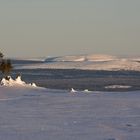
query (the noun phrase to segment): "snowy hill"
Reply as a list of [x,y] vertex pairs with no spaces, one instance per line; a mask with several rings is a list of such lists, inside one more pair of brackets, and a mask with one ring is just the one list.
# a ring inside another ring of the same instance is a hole
[[108,55],[94,54],[92,55],[75,55],[63,56],[51,58],[47,58],[46,61],[46,62],[50,61],[48,62],[76,62],[91,61],[108,61],[116,59],[116,57],[114,56]]
[[[140,57],[132,57],[134,58],[126,57],[119,57],[108,55],[72,55],[70,56],[54,57],[50,57],[46,59],[43,62],[42,60],[35,63],[30,61],[30,63],[20,64],[16,65],[15,63],[15,69],[35,69],[39,68],[46,69],[44,68],[55,69],[75,69],[92,70],[107,70],[111,71],[118,70],[129,70],[140,71]],[[27,60],[26,61],[27,63]]]

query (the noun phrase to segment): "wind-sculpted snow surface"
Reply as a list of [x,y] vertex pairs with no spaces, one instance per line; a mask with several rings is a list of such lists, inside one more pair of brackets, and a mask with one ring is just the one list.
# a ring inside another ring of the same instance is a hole
[[14,86],[10,87],[6,86],[0,86],[0,140],[139,140],[140,138],[140,98],[140,91],[130,92],[95,92],[79,91],[75,92],[59,90],[54,90],[39,88],[33,88],[22,86]]
[[20,65],[15,65],[15,69],[36,69],[40,68],[44,69],[48,68],[49,69],[76,69],[93,70],[115,70],[113,71],[120,70],[129,70],[140,71],[140,57],[130,58],[124,57],[118,57],[107,55],[77,55],[73,56],[69,56],[57,57],[52,57],[48,58],[44,61],[45,62],[41,61],[37,63],[33,63]]

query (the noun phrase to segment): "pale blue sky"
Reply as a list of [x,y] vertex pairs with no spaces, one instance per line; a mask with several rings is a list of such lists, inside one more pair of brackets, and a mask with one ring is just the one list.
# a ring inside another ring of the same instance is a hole
[[140,0],[0,0],[0,48],[5,55],[11,57],[31,57],[50,56],[54,56],[74,54],[82,54],[93,53],[123,55],[139,55],[140,51]]

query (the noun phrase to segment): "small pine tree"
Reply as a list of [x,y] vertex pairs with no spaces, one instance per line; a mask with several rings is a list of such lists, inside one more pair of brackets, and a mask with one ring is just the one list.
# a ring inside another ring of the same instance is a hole
[[12,68],[13,68],[10,60],[9,59],[5,59],[2,57],[4,57],[3,53],[0,52],[0,70],[5,76],[9,75],[10,71],[11,73]]
[[8,60],[4,59],[3,58],[0,66],[0,69],[4,75],[8,75],[11,71],[13,67],[12,66],[11,62],[8,58]]
[[0,58],[3,58],[4,56],[0,51]]

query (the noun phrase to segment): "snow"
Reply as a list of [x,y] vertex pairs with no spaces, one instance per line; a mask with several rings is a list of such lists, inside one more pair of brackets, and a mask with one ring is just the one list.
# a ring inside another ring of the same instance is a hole
[[45,57],[37,58],[30,58],[24,57],[26,58],[22,57],[23,58],[18,57],[14,57],[12,58],[8,58],[6,59],[18,60],[27,61],[40,62],[38,61],[43,62],[45,61]]
[[74,93],[78,92],[73,88],[71,88],[71,92]]
[[80,61],[78,62],[87,61],[108,61],[116,59],[116,57],[115,56],[100,54],[89,54],[91,55],[87,54],[89,55],[75,55],[63,56],[57,57],[46,59],[46,61],[59,62],[77,62]]
[[31,86],[36,87],[38,86],[34,83],[31,83]]
[[126,89],[131,88],[131,86],[123,85],[111,85],[104,87],[107,89],[116,89],[117,88],[122,89]]
[[89,89],[85,89],[84,92],[91,93],[89,92],[93,92],[88,90]]
[[[123,92],[105,92],[91,91],[90,94],[87,94],[82,91],[78,91],[74,94],[69,91],[59,90],[55,90],[40,88],[32,88],[29,86],[21,86],[18,85],[14,86],[0,86],[0,140],[65,140],[139,140],[140,138],[140,91]],[[20,78],[18,78],[19,84]]]
[[23,81],[21,80],[21,76],[18,76],[14,81],[11,76],[7,76],[7,80],[6,78],[3,78],[1,81],[1,85],[6,86],[24,86],[33,87],[37,87],[35,83],[31,83],[27,84]]
[[29,63],[31,64],[15,65],[14,68],[17,69],[36,69],[40,68],[45,69],[47,68],[52,69],[75,69],[92,70],[107,70],[111,71],[122,70],[129,70],[140,71],[140,57],[132,58],[123,57],[119,57],[107,55],[72,55],[74,56],[69,56],[57,57],[47,58],[43,63],[41,60],[39,64],[39,62],[35,64]]

